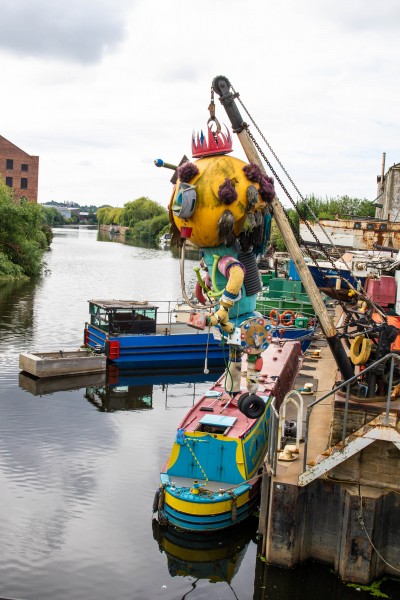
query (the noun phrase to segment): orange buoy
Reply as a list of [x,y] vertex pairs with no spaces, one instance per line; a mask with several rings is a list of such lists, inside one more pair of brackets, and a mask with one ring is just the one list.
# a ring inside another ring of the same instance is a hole
[[279,313],[276,309],[272,309],[270,312],[269,317],[273,326],[277,326],[278,325],[280,320]]
[[285,310],[282,314],[280,320],[283,325],[290,326],[294,324],[295,320],[295,315],[293,311],[289,310]]

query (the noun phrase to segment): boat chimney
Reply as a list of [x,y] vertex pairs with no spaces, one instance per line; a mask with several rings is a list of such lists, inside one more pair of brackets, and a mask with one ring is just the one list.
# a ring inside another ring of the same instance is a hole
[[386,154],[385,151],[382,155],[382,165],[381,172],[380,185],[380,189],[382,193],[384,189],[384,183],[385,165]]

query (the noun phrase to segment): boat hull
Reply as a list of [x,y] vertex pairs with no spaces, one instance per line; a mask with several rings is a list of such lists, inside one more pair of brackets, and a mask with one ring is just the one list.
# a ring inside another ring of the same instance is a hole
[[366,278],[358,275],[357,277],[353,276],[349,270],[343,269],[337,269],[337,270],[324,267],[319,267],[312,265],[307,265],[318,288],[326,288],[330,285],[335,288],[337,279],[340,278],[341,284],[345,289],[349,289],[345,282],[350,283],[352,287],[357,289],[359,285],[364,286]]
[[100,347],[104,349],[108,361],[115,364],[128,364],[130,368],[143,369],[167,368],[184,369],[204,366],[206,357],[208,366],[212,368],[223,367],[229,355],[228,347],[215,338],[212,333],[191,332],[185,333],[134,335],[136,334],[113,336],[108,334],[93,325],[86,324],[84,337],[86,346],[93,348]]
[[221,493],[217,492],[200,495],[192,493],[189,488],[183,490],[172,485],[168,475],[161,479],[163,486],[160,492],[162,496],[160,504],[159,517],[161,523],[172,525],[178,529],[201,532],[209,532],[223,530],[242,522],[253,514],[258,507],[261,477],[257,475],[253,480],[232,488],[228,491]]

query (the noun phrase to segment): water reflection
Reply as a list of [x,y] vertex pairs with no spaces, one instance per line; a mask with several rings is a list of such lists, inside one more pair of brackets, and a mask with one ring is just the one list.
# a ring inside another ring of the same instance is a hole
[[135,385],[133,386],[116,384],[112,385],[93,386],[86,388],[85,398],[103,412],[111,412],[121,410],[135,410],[152,409],[153,384],[141,385]]
[[[224,534],[196,534],[179,531],[174,528],[162,527],[155,518],[152,523],[154,538],[157,542],[161,553],[165,553],[167,561],[169,574],[173,577],[178,576],[195,578],[195,580],[205,579],[211,583],[222,582],[231,583],[238,571],[246,553],[249,543],[256,536],[257,523],[256,519],[251,518],[239,526],[232,528]],[[192,583],[193,588],[197,586]]]
[[399,582],[389,578],[384,578],[381,587],[382,594],[373,594],[359,586],[345,583],[328,567],[318,562],[308,561],[297,566],[293,569],[288,570],[268,565],[260,559],[261,553],[261,542],[258,548],[258,558],[256,562],[256,568],[253,600],[286,600],[290,598],[301,600],[355,600],[371,600],[371,596],[378,595],[393,600],[398,597],[398,588]]
[[117,235],[111,232],[107,232],[98,230],[97,241],[104,242],[121,243],[125,245],[145,248],[154,249],[160,248],[156,242],[150,242],[147,240],[133,240],[128,237]]
[[23,371],[19,373],[19,387],[35,396],[50,395],[61,391],[84,390],[84,397],[102,412],[125,411],[132,411],[152,408],[154,387],[161,388],[164,395],[166,408],[168,404],[168,385],[173,386],[177,384],[188,384],[187,400],[193,404],[197,395],[196,385],[209,381],[211,382],[219,376],[219,372],[205,374],[199,371],[174,372],[168,371],[150,372],[142,373],[132,369],[120,368],[116,365],[108,365],[106,371],[99,373],[90,373],[73,376],[38,378]]

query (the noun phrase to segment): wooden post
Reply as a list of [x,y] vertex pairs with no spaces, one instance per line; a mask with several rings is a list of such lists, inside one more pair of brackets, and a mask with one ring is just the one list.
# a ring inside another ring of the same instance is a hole
[[[305,262],[303,256],[281,204],[276,196],[271,203],[275,220],[304,286],[320,323],[321,327],[338,365],[340,371],[345,380],[351,378],[354,372],[351,363],[339,338],[335,327],[322,300],[321,295]],[[213,88],[220,97],[220,101],[224,107],[231,122],[233,130],[237,135],[249,162],[257,164],[265,175],[266,173],[263,162],[247,132],[247,127],[244,123],[235,102],[237,95],[230,92],[231,86],[227,78],[218,75],[213,82]]]

